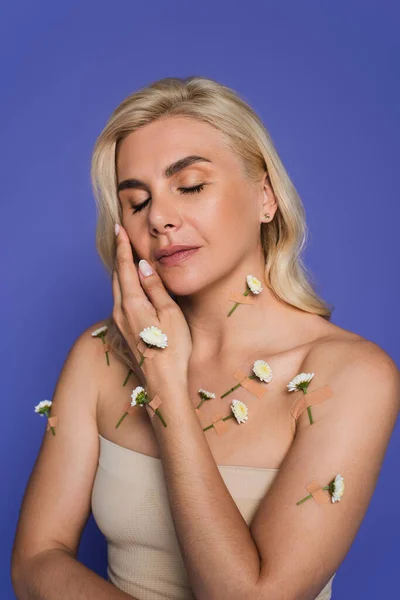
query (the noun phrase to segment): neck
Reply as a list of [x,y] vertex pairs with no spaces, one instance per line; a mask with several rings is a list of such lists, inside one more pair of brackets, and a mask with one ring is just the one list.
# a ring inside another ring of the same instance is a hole
[[[210,286],[203,288],[198,292],[187,296],[179,296],[174,298],[184,314],[190,330],[192,339],[192,349],[191,360],[195,362],[217,361],[219,356],[239,357],[253,352],[257,347],[264,348],[269,347],[274,353],[299,343],[299,330],[300,320],[305,317],[318,318],[314,315],[310,315],[280,300],[265,283],[263,262],[257,270],[252,267],[241,267],[232,274],[215,282]],[[248,296],[255,297],[255,305],[239,304],[228,318],[228,313],[235,303],[229,299],[230,290],[243,293],[247,290],[246,275],[251,274],[260,280],[264,291],[254,296],[250,290]]]

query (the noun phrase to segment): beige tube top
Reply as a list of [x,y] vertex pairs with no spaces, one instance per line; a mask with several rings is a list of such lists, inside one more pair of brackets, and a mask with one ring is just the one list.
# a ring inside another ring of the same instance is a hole
[[[108,560],[107,571],[109,580],[117,587],[139,600],[196,600],[189,585],[186,571],[175,532],[169,504],[161,459],[145,455],[120,446],[99,435],[100,441],[100,455],[92,492],[91,503],[93,517],[107,541]],[[261,500],[279,470],[271,469],[223,465],[217,467],[229,491],[244,519],[249,525]],[[332,581],[335,573],[315,600],[330,600]]]

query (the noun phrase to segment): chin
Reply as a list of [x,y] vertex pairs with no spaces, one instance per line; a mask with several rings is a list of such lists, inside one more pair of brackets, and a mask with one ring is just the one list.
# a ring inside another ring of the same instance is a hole
[[199,276],[193,273],[184,275],[182,271],[176,270],[174,274],[168,274],[164,276],[160,273],[158,273],[166,289],[170,295],[185,296],[194,294],[202,290],[206,284]]

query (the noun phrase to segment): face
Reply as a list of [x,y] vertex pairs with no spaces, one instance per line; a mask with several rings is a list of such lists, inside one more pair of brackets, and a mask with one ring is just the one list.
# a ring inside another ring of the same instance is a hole
[[[144,126],[128,135],[120,145],[117,158],[118,194],[122,210],[122,223],[130,239],[135,258],[148,260],[154,265],[166,288],[175,295],[189,295],[234,272],[243,261],[259,260],[261,217],[266,212],[273,213],[271,190],[266,190],[262,180],[258,187],[244,178],[241,160],[228,148],[223,133],[206,123],[184,117],[169,117]],[[167,264],[155,258],[155,251],[173,244],[183,244],[199,248],[185,259],[173,264]],[[173,168],[165,174],[167,167],[188,156],[204,158],[189,162],[182,168]]]

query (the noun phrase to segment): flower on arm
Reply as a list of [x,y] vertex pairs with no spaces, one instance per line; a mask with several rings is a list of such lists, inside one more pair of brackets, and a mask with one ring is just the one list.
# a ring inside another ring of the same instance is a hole
[[48,400],[43,400],[36,405],[34,409],[36,413],[43,417],[46,416],[48,420],[47,430],[51,429],[53,435],[56,435],[54,426],[56,422],[56,417],[50,417],[50,410],[52,406],[52,401]]
[[[256,360],[253,365],[252,369],[254,374],[249,376],[248,379],[254,379],[258,378],[261,381],[268,383],[272,380],[273,375],[272,370],[270,366],[266,361],[262,360]],[[242,385],[240,381],[238,384],[231,388],[220,397],[222,398],[226,396]]]
[[[305,395],[307,392],[307,388],[310,382],[314,376],[314,373],[300,373],[291,380],[287,386],[289,392],[294,391],[302,391]],[[310,424],[314,423],[312,416],[311,410],[311,406],[307,406],[308,415],[309,415]]]
[[[344,478],[338,473],[333,480],[326,486],[320,489],[329,491],[331,495],[331,499],[332,503],[339,502],[344,494]],[[296,505],[299,505],[312,497],[312,494],[309,495],[297,502],[296,501]]]
[[105,341],[105,336],[107,332],[108,328],[107,326],[103,326],[99,328],[92,332],[92,336],[97,338],[101,338],[102,341],[105,346],[105,352],[107,364],[110,365],[108,353],[109,349],[108,343],[107,345]]
[[[243,296],[248,296],[250,290],[255,296],[263,291],[263,288],[261,282],[255,277],[251,275],[247,275],[246,278],[246,282],[248,287],[246,291],[244,292]],[[234,306],[232,308],[229,312],[227,316],[229,317],[234,311],[240,303],[241,302],[235,302]]]

